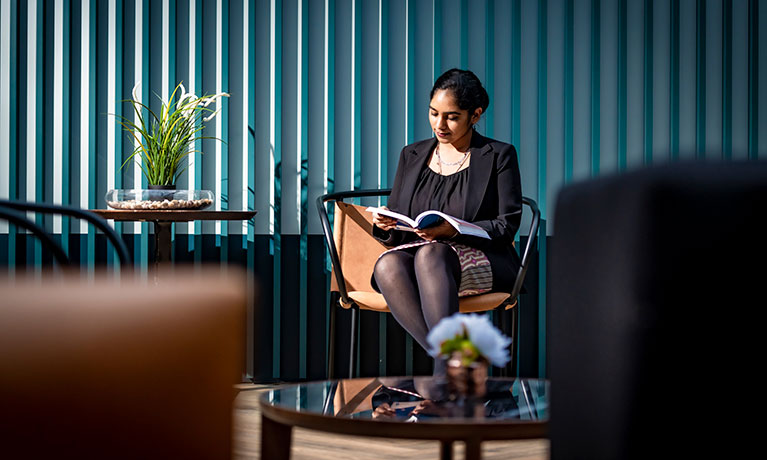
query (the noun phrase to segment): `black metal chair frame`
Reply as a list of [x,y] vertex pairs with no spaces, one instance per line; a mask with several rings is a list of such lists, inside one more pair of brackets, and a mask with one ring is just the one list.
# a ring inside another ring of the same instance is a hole
[[0,217],[9,221],[32,232],[53,254],[58,263],[63,266],[70,265],[71,262],[61,248],[50,236],[47,232],[26,217],[22,212],[30,212],[62,215],[84,220],[103,232],[107,238],[113,245],[122,266],[128,266],[132,264],[128,249],[124,242],[117,233],[104,219],[93,213],[76,207],[49,204],[0,200]]
[[[367,189],[327,194],[318,197],[316,203],[326,242],[328,246],[333,270],[337,283],[341,302],[352,305],[351,310],[351,322],[349,375],[351,379],[355,374],[356,352],[357,345],[356,340],[359,307],[348,295],[341,265],[325,203],[375,196],[381,197],[390,195],[392,189]],[[494,309],[503,312],[507,306],[514,304],[520,294],[525,276],[529,266],[531,255],[531,250],[537,237],[540,217],[540,212],[536,202],[531,198],[523,197],[523,204],[529,207],[532,213],[528,239],[521,253],[521,266],[516,278],[510,297]],[[333,378],[335,357],[335,308],[331,304],[329,324],[328,378]],[[512,334],[511,357],[514,364],[516,349],[516,330],[519,304],[512,309],[511,330]],[[502,321],[501,325],[502,331],[506,329],[503,323],[504,315],[497,315]]]

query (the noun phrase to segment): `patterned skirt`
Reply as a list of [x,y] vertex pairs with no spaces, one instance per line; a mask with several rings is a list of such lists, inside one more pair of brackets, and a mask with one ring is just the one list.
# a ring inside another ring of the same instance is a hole
[[433,243],[441,243],[449,245],[455,252],[458,256],[461,269],[461,278],[459,286],[459,297],[482,294],[491,291],[493,283],[493,277],[490,262],[485,254],[481,250],[449,241],[437,240],[439,241],[428,241],[425,240],[416,242],[404,244],[388,250],[382,253],[379,258],[385,254],[393,251],[417,247]]

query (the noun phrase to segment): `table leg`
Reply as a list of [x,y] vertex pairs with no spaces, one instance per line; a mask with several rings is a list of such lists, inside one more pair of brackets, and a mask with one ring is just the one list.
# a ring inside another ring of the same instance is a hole
[[481,460],[481,441],[478,439],[467,439],[465,442],[466,447],[465,460]]
[[158,268],[171,260],[172,242],[171,238],[172,222],[164,222],[154,221],[155,245],[155,266]]
[[449,440],[440,440],[440,460],[452,460],[453,456],[453,441]]
[[285,425],[270,419],[262,414],[261,419],[261,459],[280,460],[288,460],[290,456],[292,432],[292,426]]

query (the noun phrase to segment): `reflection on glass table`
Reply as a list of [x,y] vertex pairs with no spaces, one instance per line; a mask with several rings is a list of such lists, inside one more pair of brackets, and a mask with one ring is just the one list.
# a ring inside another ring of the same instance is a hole
[[262,447],[271,458],[283,458],[284,446],[279,446],[280,433],[287,437],[288,453],[290,427],[296,426],[338,433],[397,438],[441,440],[442,458],[452,458],[452,442],[466,441],[467,458],[481,458],[480,442],[484,440],[499,439],[524,439],[546,437],[549,414],[549,384],[547,380],[529,379],[491,378],[487,380],[487,391],[483,397],[469,398],[448,394],[445,378],[431,377],[380,377],[303,383],[269,391],[261,397],[264,428],[262,435]]

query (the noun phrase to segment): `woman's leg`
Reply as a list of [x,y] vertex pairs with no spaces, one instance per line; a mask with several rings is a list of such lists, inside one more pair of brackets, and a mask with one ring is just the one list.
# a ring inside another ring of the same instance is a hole
[[420,295],[421,307],[428,330],[432,329],[441,319],[451,315],[459,310],[458,303],[458,289],[461,275],[460,262],[456,253],[449,245],[441,243],[432,243],[418,248],[414,260],[414,268],[418,284],[418,288]]
[[402,250],[388,252],[378,260],[374,268],[374,274],[377,285],[394,317],[423,348],[428,350],[426,339],[428,329],[421,310],[420,300],[414,267],[414,254]]

